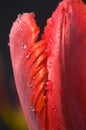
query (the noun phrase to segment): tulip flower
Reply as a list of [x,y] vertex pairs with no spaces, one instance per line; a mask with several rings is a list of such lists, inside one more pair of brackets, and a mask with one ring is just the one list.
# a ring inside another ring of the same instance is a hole
[[18,17],[14,23],[11,29],[10,36],[10,48],[12,63],[16,86],[20,101],[28,126],[30,130],[86,130],[86,5],[80,0],[63,0],[58,6],[56,10],[53,13],[51,17],[47,21],[46,27],[44,28],[44,32],[40,41],[39,39],[40,28],[37,26],[34,13],[25,13]]

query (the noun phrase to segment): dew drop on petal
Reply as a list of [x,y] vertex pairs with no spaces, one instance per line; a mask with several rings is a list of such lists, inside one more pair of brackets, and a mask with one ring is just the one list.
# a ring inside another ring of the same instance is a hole
[[47,90],[47,86],[45,86],[45,90]]
[[50,56],[51,52],[50,47],[46,48],[45,53],[46,51],[48,58]]
[[46,83],[47,86],[46,86],[48,90],[51,90],[53,86],[53,84],[52,83],[49,79]]
[[35,108],[32,106],[30,107],[32,112],[35,112]]
[[27,44],[24,44],[23,47],[24,51],[27,47]]
[[52,107],[54,110],[56,108],[54,104]]
[[55,113],[56,111],[56,106],[54,105],[53,104],[52,108]]
[[20,29],[21,33],[23,30],[21,27]]
[[35,76],[33,76],[33,80],[35,80]]
[[32,112],[35,112],[35,108],[32,108]]
[[30,52],[29,50],[26,56],[26,58],[27,60],[30,56]]
[[8,41],[8,45],[10,48],[10,43]]
[[18,14],[18,18],[20,18],[22,14]]
[[30,82],[29,87],[32,88],[32,84]]
[[59,127],[58,126],[58,124],[56,122],[55,128]]
[[53,42],[52,39],[49,39],[49,42],[52,43]]

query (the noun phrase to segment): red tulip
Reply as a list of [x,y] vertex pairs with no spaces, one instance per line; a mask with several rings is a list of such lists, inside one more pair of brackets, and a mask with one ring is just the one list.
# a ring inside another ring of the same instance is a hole
[[53,14],[52,17],[48,19],[47,24],[44,30],[44,34],[42,36],[42,40],[38,41],[37,40],[39,36],[40,31],[36,24],[33,13],[26,13],[17,18],[17,19],[13,24],[10,34],[10,48],[14,75],[18,93],[23,110],[30,130],[86,130],[86,5],[80,0],[63,0],[59,5]]

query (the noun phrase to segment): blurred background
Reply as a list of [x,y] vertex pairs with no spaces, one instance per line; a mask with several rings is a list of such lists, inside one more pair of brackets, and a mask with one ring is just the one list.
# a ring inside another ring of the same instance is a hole
[[[50,17],[53,11],[54,11],[58,4],[61,0],[13,0],[15,1],[9,0],[1,0],[0,3],[0,130],[28,130],[27,125],[24,118],[23,113],[21,108],[16,90],[15,82],[14,80],[12,68],[11,63],[9,47],[9,37],[10,29],[14,20],[17,18],[18,14],[22,14],[24,12],[34,12],[36,15],[37,24],[41,27],[41,32],[43,32],[43,27],[44,27],[46,23],[46,19]],[[85,0],[84,1],[85,3]]]

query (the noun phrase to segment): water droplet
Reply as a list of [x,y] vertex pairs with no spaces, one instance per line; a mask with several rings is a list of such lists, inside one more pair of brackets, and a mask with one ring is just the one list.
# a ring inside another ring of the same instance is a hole
[[32,88],[32,84],[30,82],[29,87]]
[[47,86],[45,86],[45,90],[47,90]]
[[32,106],[30,107],[32,112],[35,112],[35,108]]
[[33,108],[32,111],[35,112],[35,108]]
[[54,109],[57,107],[54,105],[51,107]]
[[55,128],[59,127],[58,126],[58,124],[56,122]]
[[56,111],[56,106],[54,104],[52,107],[53,111],[57,112]]
[[49,46],[48,48],[45,49],[47,50],[45,50],[47,54],[48,58],[50,56],[51,52],[51,50]]
[[49,90],[51,90],[53,86],[52,82],[49,80],[46,82],[47,88]]
[[20,18],[22,14],[18,14],[18,18]]
[[27,47],[27,44],[24,44],[23,47],[24,51]]
[[33,80],[35,80],[35,76],[33,76]]
[[29,50],[26,56],[26,58],[27,60],[30,56],[30,52]]
[[8,45],[10,48],[10,43],[8,41]]
[[52,43],[52,39],[49,39],[49,42]]
[[21,27],[20,29],[21,33],[23,30]]

